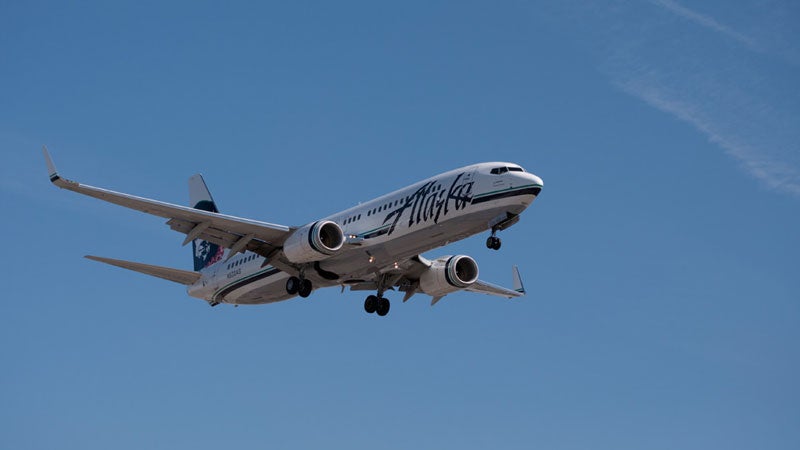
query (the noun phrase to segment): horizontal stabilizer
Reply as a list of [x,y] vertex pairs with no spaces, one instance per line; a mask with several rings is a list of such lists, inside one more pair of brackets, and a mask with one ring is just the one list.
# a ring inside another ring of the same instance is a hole
[[86,258],[92,260],[134,271],[185,285],[190,285],[196,282],[201,277],[200,273],[171,268],[164,267],[114,259],[87,255]]

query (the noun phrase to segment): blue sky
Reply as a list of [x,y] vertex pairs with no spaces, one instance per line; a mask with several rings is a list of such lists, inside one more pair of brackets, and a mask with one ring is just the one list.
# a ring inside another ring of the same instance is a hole
[[[792,1],[686,2],[658,0],[602,2],[408,2],[391,6],[367,2],[285,4],[194,2],[3,3],[0,7],[0,152],[0,192],[6,220],[0,222],[7,255],[0,264],[6,293],[0,321],[0,448],[303,448],[794,449],[800,447],[800,265],[800,90],[800,10]],[[503,233],[503,250],[487,251],[481,235],[429,253],[429,258],[457,252],[474,256],[486,281],[511,285],[510,266],[519,264],[530,295],[517,302],[459,292],[431,307],[422,296],[394,305],[386,319],[362,312],[363,294],[321,290],[308,299],[255,307],[208,307],[176,285],[84,260],[85,253],[189,269],[191,256],[162,220],[59,190],[49,184],[39,148],[47,143],[63,174],[86,183],[178,203],[187,203],[186,178],[202,171],[223,212],[296,226],[451,168],[481,161],[510,159],[545,179],[545,190],[519,223]]]

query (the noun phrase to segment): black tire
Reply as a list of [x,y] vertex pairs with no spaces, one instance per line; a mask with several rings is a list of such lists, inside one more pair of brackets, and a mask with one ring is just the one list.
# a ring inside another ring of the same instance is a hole
[[364,306],[365,311],[369,314],[376,312],[377,302],[378,298],[374,295],[370,295],[365,299]]
[[300,288],[301,283],[299,278],[292,276],[287,280],[286,285],[286,290],[289,295],[293,295],[297,294]]
[[379,316],[386,316],[388,313],[390,309],[390,303],[388,299],[384,298],[378,298],[376,312]]
[[491,236],[486,240],[486,247],[490,249],[494,249],[494,241],[495,237]]
[[495,238],[495,241],[493,249],[496,250],[500,250],[501,246],[501,242],[500,238]]
[[309,280],[305,279],[300,281],[300,284],[298,292],[299,296],[303,298],[307,298],[311,293],[313,289],[312,283]]

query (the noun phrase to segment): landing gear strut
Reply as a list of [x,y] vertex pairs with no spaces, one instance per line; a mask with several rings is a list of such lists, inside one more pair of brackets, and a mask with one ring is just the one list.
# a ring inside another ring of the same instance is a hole
[[500,216],[492,220],[489,224],[491,231],[491,236],[487,239],[486,244],[487,248],[495,250],[499,250],[501,247],[501,242],[500,238],[496,237],[497,232],[504,230],[520,221],[518,214],[513,214],[506,211],[505,215]]
[[307,298],[313,290],[313,286],[311,282],[304,278],[300,278],[293,276],[287,280],[286,285],[286,290],[288,294],[292,295],[296,294],[303,298]]
[[387,315],[390,309],[390,304],[389,300],[381,296],[371,295],[366,298],[364,305],[364,308],[366,312],[370,314],[374,312],[381,316]]

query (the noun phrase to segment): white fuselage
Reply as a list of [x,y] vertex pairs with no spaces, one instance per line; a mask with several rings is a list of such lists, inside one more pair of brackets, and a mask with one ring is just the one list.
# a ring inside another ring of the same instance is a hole
[[[542,179],[525,171],[514,164],[498,162],[478,164],[444,173],[325,218],[338,223],[351,244],[330,257],[313,264],[304,276],[313,282],[314,288],[357,283],[374,278],[381,270],[425,252],[485,231],[506,218],[520,214],[532,203],[542,186]],[[294,297],[286,292],[285,284],[290,275],[265,263],[265,258],[246,251],[226,261],[221,261],[203,270],[201,280],[188,288],[189,295],[211,301],[239,304],[259,304],[284,300]]]

